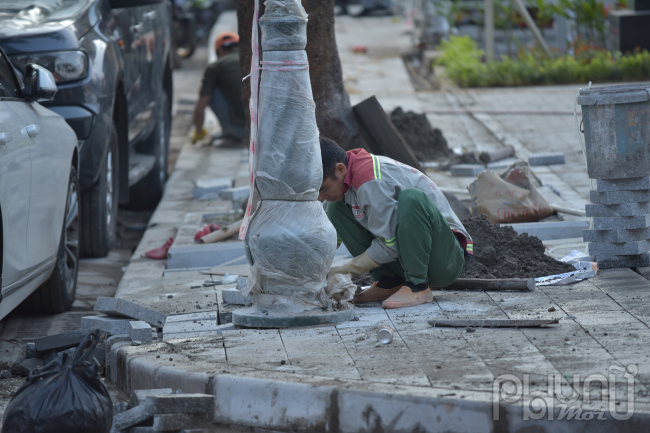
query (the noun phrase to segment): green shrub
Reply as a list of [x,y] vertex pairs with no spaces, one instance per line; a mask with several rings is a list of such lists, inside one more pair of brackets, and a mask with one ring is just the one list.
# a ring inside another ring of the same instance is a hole
[[581,83],[592,81],[602,82],[620,80],[634,81],[650,79],[650,53],[646,51],[625,55],[619,53],[613,54],[603,50],[591,50],[587,53],[583,52],[576,58],[566,55],[550,58],[536,51],[521,51],[515,59],[504,56],[501,60],[487,63],[483,62],[484,53],[469,36],[451,36],[449,40],[441,43],[441,56],[436,60],[436,64],[446,67],[448,76],[461,87],[543,85]]

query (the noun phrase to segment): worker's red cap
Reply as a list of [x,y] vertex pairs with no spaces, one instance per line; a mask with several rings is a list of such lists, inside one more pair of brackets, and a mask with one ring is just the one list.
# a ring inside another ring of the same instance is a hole
[[227,31],[222,33],[218,35],[215,41],[215,51],[222,47],[228,47],[228,45],[239,42],[239,37],[237,33]]

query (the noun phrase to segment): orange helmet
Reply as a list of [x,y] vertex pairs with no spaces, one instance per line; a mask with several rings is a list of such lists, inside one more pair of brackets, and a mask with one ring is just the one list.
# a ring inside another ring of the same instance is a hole
[[222,33],[218,35],[215,41],[215,51],[222,47],[226,48],[231,44],[239,42],[239,35],[233,32],[228,31]]

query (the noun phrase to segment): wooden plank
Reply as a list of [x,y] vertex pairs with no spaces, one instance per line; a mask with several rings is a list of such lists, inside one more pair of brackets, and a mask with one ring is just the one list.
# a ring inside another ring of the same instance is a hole
[[361,377],[355,366],[354,361],[348,353],[335,327],[331,326],[312,328],[301,328],[281,329],[280,334],[286,351],[288,355],[288,362],[295,373],[343,379],[360,380]]
[[410,166],[421,170],[420,165],[412,150],[396,128],[375,96],[373,96],[352,107],[358,121],[361,131],[370,150],[373,154],[385,156]]
[[463,320],[452,320],[436,319],[427,321],[428,324],[435,327],[463,327],[486,328],[510,328],[533,327],[538,327],[544,325],[557,324],[559,320],[541,320],[519,319],[485,319]]

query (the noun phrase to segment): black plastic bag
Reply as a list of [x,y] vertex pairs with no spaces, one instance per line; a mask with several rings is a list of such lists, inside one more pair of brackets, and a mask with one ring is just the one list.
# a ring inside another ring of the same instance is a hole
[[93,331],[81,342],[73,358],[72,363],[68,363],[68,357],[65,353],[42,368],[32,371],[27,378],[27,382],[23,384],[9,403],[6,409],[2,433],[110,433],[113,417],[111,398],[97,371],[97,364],[94,358],[89,359],[99,340],[99,331]]

